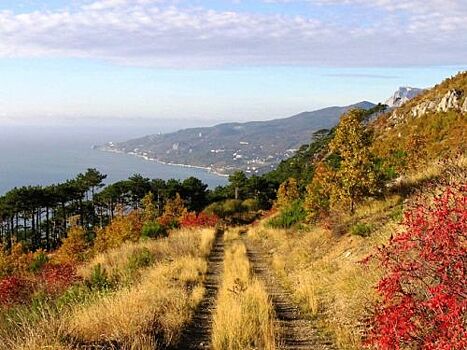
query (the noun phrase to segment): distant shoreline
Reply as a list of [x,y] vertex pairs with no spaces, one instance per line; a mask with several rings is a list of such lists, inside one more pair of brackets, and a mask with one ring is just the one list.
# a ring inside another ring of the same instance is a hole
[[208,173],[221,177],[228,177],[228,174],[223,174],[213,170],[209,167],[196,166],[187,164],[179,163],[166,162],[155,158],[151,158],[147,156],[135,153],[136,152],[124,152],[119,150],[111,149],[93,148],[96,150],[103,152],[122,154],[128,155],[143,159],[148,161],[152,161],[164,165],[175,166],[179,167],[199,169],[204,170]]

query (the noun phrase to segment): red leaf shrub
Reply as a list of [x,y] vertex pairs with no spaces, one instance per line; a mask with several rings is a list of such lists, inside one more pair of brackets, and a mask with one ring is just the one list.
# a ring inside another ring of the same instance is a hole
[[76,266],[67,262],[62,264],[49,264],[45,265],[40,274],[39,279],[43,289],[47,294],[51,295],[55,295],[59,294],[63,292],[79,279],[76,272]]
[[202,212],[197,215],[193,212],[184,214],[180,221],[181,226],[185,228],[206,227],[211,227],[216,226],[219,221],[219,217],[214,214],[209,214]]
[[406,231],[390,239],[389,245],[380,249],[376,256],[380,266],[388,272],[376,287],[383,301],[377,308],[372,320],[372,327],[366,344],[384,350],[405,349],[448,350],[467,349],[467,333],[465,325],[467,304],[466,300],[467,292],[466,284],[467,252],[467,185],[449,187],[429,205],[419,205],[405,215]]
[[33,290],[33,287],[30,280],[16,276],[9,276],[0,280],[0,306],[8,307],[14,304],[25,303],[29,301]]

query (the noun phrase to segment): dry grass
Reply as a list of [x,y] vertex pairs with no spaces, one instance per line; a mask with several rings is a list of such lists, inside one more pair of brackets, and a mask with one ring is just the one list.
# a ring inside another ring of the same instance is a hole
[[285,287],[292,292],[295,300],[305,312],[320,320],[323,324],[335,337],[338,346],[342,349],[361,349],[362,320],[366,317],[366,310],[368,306],[375,302],[377,298],[374,287],[380,276],[379,271],[362,267],[358,262],[369,254],[375,245],[388,239],[396,224],[389,223],[376,229],[369,238],[347,235],[337,239],[330,231],[320,228],[314,228],[306,232],[292,232],[284,230],[267,229],[261,226],[251,229],[249,237],[260,241],[268,251],[272,252],[272,267]]
[[238,237],[239,231],[229,231],[225,236],[227,241],[231,242],[225,254],[225,265],[222,286],[218,297],[216,310],[213,321],[213,346],[215,350],[271,349],[275,349],[276,339],[273,321],[274,317],[273,307],[262,283],[253,278],[244,243],[234,239]]
[[[372,253],[376,247],[388,242],[390,236],[403,228],[400,224],[403,208],[418,197],[416,191],[405,201],[401,195],[393,195],[383,200],[369,200],[358,207],[353,216],[341,216],[335,219],[347,230],[346,234],[337,236],[330,231],[319,227],[312,227],[302,232],[296,232],[289,230],[274,230],[260,225],[250,229],[248,237],[259,241],[267,251],[272,252],[271,266],[286,288],[290,290],[302,309],[312,315],[317,316],[334,335],[338,344],[341,349],[362,349],[361,340],[364,329],[363,320],[368,316],[367,312],[378,299],[374,287],[384,273],[372,265],[365,267],[358,262]],[[405,188],[427,191],[425,187],[427,182],[435,180],[442,185],[457,182],[466,182],[467,157],[463,154],[454,159],[434,163],[404,178],[395,190]],[[371,228],[368,237],[362,237],[348,233],[355,224],[363,224]],[[433,186],[430,191],[437,190]]]
[[[211,249],[215,237],[214,230],[182,230],[172,233],[169,238],[158,240],[150,240],[127,244],[120,248],[95,256],[92,261],[82,267],[80,272],[85,279],[90,277],[95,266],[100,265],[110,278],[117,282],[113,290],[100,291],[81,286],[75,287],[57,300],[17,307],[7,312],[0,312],[0,350],[73,349],[80,343],[105,343],[108,348],[113,340],[124,348],[144,350],[157,348],[158,343],[171,343],[176,340],[181,328],[191,316],[191,311],[200,301],[205,291],[201,285],[206,269],[206,259]],[[151,255],[150,264],[134,264],[133,257],[138,256],[143,251],[145,256]],[[131,265],[131,277],[128,270]]]
[[203,229],[201,230],[180,230],[171,232],[170,236],[166,238],[155,240],[148,240],[137,242],[129,242],[116,249],[113,249],[97,255],[87,264],[80,268],[79,273],[85,280],[89,280],[97,266],[100,266],[112,283],[128,285],[139,276],[134,266],[136,258],[144,254],[149,261],[150,265],[165,261],[169,261],[179,257],[189,256],[192,257],[206,257],[210,252],[214,239],[214,229]]
[[183,257],[173,262],[159,265],[144,272],[142,282],[128,289],[123,289],[104,297],[91,305],[77,306],[72,312],[67,321],[68,334],[78,343],[90,344],[109,343],[116,343],[128,348],[134,348],[135,344],[140,344],[142,339],[150,339],[153,335],[164,345],[173,344],[178,338],[182,328],[190,318],[193,310],[202,298],[204,289],[201,284],[202,280],[207,268],[207,262],[201,258]]

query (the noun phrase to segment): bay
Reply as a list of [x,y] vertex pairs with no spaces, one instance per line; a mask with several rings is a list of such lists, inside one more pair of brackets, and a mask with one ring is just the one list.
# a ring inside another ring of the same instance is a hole
[[0,195],[16,186],[33,185],[46,185],[65,181],[74,177],[89,168],[95,168],[107,175],[106,184],[112,183],[126,178],[137,173],[150,178],[168,179],[173,178],[182,180],[191,176],[197,177],[212,188],[226,183],[228,179],[208,172],[206,170],[168,165],[146,160],[129,155],[103,152],[92,149],[93,145],[102,144],[109,141],[120,141],[160,131],[168,131],[163,127],[150,129],[146,126],[137,126],[125,125],[110,127],[105,126],[91,127],[61,126],[0,126]]

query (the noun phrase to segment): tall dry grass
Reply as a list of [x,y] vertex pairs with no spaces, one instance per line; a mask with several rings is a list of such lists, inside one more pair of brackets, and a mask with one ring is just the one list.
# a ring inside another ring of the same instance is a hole
[[[354,350],[362,348],[362,335],[366,331],[363,321],[378,298],[374,288],[384,272],[373,265],[363,266],[359,262],[375,251],[375,248],[388,242],[389,237],[402,229],[401,222],[405,206],[417,198],[417,191],[436,191],[445,184],[466,182],[467,157],[463,154],[451,159],[439,162],[434,162],[405,176],[399,183],[393,185],[392,192],[396,194],[381,200],[369,200],[358,207],[354,214],[335,218],[345,229],[344,234],[339,236],[324,228],[314,227],[299,232],[288,230],[278,230],[267,228],[263,224],[249,229],[248,237],[261,243],[267,251],[272,252],[271,265],[285,287],[291,291],[295,299],[304,311],[318,318],[329,331],[333,333],[340,348]],[[364,225],[370,232],[363,237],[350,233],[356,225]],[[433,181],[440,186],[426,186]]]
[[[367,317],[367,309],[378,299],[374,288],[382,273],[373,267],[365,268],[359,262],[373,251],[374,247],[388,240],[391,234],[397,227],[397,223],[391,221],[376,228],[370,237],[366,238],[357,236],[347,235],[338,238],[330,231],[322,228],[314,227],[305,232],[295,232],[284,230],[276,230],[259,226],[251,229],[248,238],[258,240],[268,251],[273,252],[270,264],[285,288],[292,292],[293,297],[302,310],[312,316],[323,326],[324,330],[331,333],[340,349],[350,349],[354,350],[362,348],[361,338],[364,330],[362,321]],[[379,212],[374,204],[371,208],[367,208],[367,212]]]
[[[168,238],[157,240],[150,240],[127,244],[118,249],[97,255],[87,264],[81,268],[80,273],[85,278],[90,278],[96,266],[100,266],[107,276],[115,282],[114,288],[109,290],[100,290],[87,287],[87,284],[75,286],[55,300],[42,300],[39,295],[32,305],[18,306],[7,311],[0,311],[0,350],[73,349],[81,343],[103,343],[107,346],[111,346],[111,342],[119,343],[124,348],[143,349],[155,349],[159,344],[174,343],[181,328],[191,315],[191,311],[201,299],[205,289],[201,285],[206,269],[206,259],[211,249],[215,236],[214,230],[181,230],[172,233]],[[143,256],[142,262],[134,257]]]
[[266,292],[263,284],[253,277],[245,246],[241,241],[234,239],[239,236],[239,231],[231,231],[226,234],[226,240],[230,242],[225,254],[223,280],[217,301],[217,305],[213,320],[213,330],[212,334],[213,350],[263,349],[268,350],[275,349],[276,337],[274,326],[274,313],[271,301]]
[[[82,266],[79,270],[79,275],[86,280],[90,280],[97,266],[100,267],[112,284],[131,284],[132,281],[140,277],[138,272],[143,271],[137,267],[145,267],[156,264],[163,261],[169,261],[179,257],[206,257],[210,252],[214,239],[215,234],[213,229],[205,229],[197,230],[184,229],[171,232],[170,237],[154,240],[144,240],[137,242],[128,242],[116,249],[112,249],[103,253],[98,254],[88,263]],[[147,261],[138,261],[140,257],[144,257]]]
[[125,348],[134,348],[136,343],[141,345],[143,339],[150,340],[149,346],[154,346],[155,342],[165,345],[172,345],[177,341],[183,327],[189,320],[194,309],[201,300],[204,292],[202,280],[207,268],[207,262],[201,258],[183,257],[169,263],[163,263],[144,272],[141,283],[129,288],[125,288],[102,298],[91,305],[76,306],[69,316],[67,322],[67,334],[78,344],[110,344],[115,343]]

